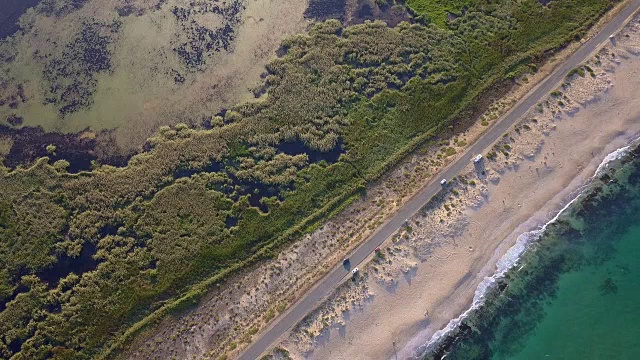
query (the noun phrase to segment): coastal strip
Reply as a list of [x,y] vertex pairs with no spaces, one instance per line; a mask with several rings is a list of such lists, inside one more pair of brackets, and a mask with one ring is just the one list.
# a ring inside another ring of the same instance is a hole
[[639,312],[637,306],[638,286],[637,275],[640,270],[635,261],[640,250],[638,221],[640,214],[640,192],[638,186],[640,145],[634,140],[631,148],[625,147],[609,155],[579,197],[554,220],[518,260],[518,264],[497,280],[497,284],[487,291],[482,304],[427,353],[424,359],[486,359],[493,358],[526,359],[548,356],[559,358],[636,358],[640,351],[636,338]]
[[479,283],[496,272],[495,264],[516,242],[521,234],[537,229],[567,204],[593,175],[606,157],[615,150],[627,145],[640,133],[640,102],[632,94],[640,86],[638,57],[640,45],[639,27],[637,17],[608,45],[579,67],[587,74],[572,73],[562,85],[535,107],[485,155],[484,169],[477,169],[471,164],[452,186],[448,194],[433,201],[394,235],[392,243],[380,249],[382,256],[373,256],[367,266],[360,266],[364,276],[356,284],[363,290],[359,292],[341,288],[296,327],[278,346],[295,358],[365,359],[374,357],[415,358],[415,350],[429,341],[435,333],[470,307]]
[[[638,3],[633,3],[621,12],[613,21],[606,25],[604,30],[600,32],[572,55],[568,61],[559,66],[553,74],[544,81],[519,103],[495,126],[489,129],[483,137],[478,137],[469,148],[450,165],[439,174],[446,179],[456,176],[466,165],[466,161],[471,159],[474,154],[481,151],[504,132],[544,95],[554,87],[557,81],[561,80],[570,69],[581,62],[626,21],[629,15],[633,13],[638,8]],[[330,294],[339,285],[350,272],[338,268],[333,270],[313,288],[282,317],[261,334],[257,338],[241,355],[240,359],[248,359],[257,357],[267,349],[316,305],[318,301],[329,298],[328,303],[336,296]],[[369,254],[391,234],[390,227],[397,228],[416,213],[439,189],[439,184],[433,181],[413,197],[393,216],[383,223],[373,235],[367,240],[351,255],[355,260],[354,265],[361,262],[363,249]],[[303,344],[302,356],[307,356],[310,349],[320,335],[335,322],[339,315],[329,310],[319,325],[313,325],[314,330],[304,330],[303,334],[309,335],[297,336],[292,342]],[[350,356],[364,356],[358,350]],[[362,343],[363,347],[373,350],[374,348]],[[294,328],[293,333],[299,333],[300,327]],[[394,353],[396,341],[391,341]],[[370,297],[367,293],[363,292],[362,297]],[[335,356],[326,353],[322,356]],[[302,319],[302,323],[308,322]]]
[[484,278],[475,291],[471,307],[456,318],[451,320],[443,329],[437,331],[426,344],[417,348],[415,358],[420,359],[428,357],[441,348],[445,347],[450,342],[457,341],[456,332],[464,321],[475,311],[479,311],[485,303],[488,293],[494,290],[498,284],[499,280],[504,278],[506,274],[519,264],[522,256],[537,241],[544,236],[549,226],[555,223],[566,210],[570,209],[573,204],[581,200],[594,179],[599,178],[608,167],[629,153],[633,147],[637,147],[639,143],[637,138],[630,144],[613,151],[605,157],[593,175],[571,200],[565,205],[547,222],[538,229],[521,234],[517,239],[515,244],[496,262],[496,272],[491,276]]

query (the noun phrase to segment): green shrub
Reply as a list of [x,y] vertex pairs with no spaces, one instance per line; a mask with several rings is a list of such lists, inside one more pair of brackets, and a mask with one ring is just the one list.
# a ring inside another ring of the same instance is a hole
[[577,74],[581,77],[583,77],[585,76],[585,72],[584,68],[580,67],[570,70],[567,76],[568,77],[570,77],[576,74]]

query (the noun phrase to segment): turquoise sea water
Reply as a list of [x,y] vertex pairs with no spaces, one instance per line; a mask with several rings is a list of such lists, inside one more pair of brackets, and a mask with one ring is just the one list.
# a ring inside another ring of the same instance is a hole
[[640,157],[640,150],[636,149],[617,162],[591,184],[584,194],[553,223],[549,225],[543,236],[523,255],[519,263],[498,282],[498,286],[489,292],[485,304],[472,314],[440,344],[439,348],[426,358],[467,359],[640,359]]
[[[565,274],[559,279],[556,297],[546,304],[543,309],[545,316],[539,323],[535,331],[524,339],[522,349],[511,359],[534,359],[538,358],[563,359],[640,359],[640,226],[634,225],[619,235],[618,242],[615,246],[613,257],[601,264],[585,267],[581,270]],[[640,224],[640,218],[636,218],[636,224]]]

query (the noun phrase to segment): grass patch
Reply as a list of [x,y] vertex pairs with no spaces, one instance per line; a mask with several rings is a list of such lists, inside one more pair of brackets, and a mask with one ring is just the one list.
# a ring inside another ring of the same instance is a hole
[[456,152],[455,148],[451,147],[448,147],[443,150],[443,152],[445,157],[448,157],[456,154]]
[[442,27],[446,27],[447,21],[449,16],[454,17],[462,16],[463,9],[467,8],[475,2],[472,0],[407,0],[407,5],[410,10],[428,22],[431,22]]
[[585,75],[585,71],[584,67],[579,67],[577,68],[571,69],[567,75],[567,77],[571,77],[576,74],[580,76],[580,77],[584,77]]

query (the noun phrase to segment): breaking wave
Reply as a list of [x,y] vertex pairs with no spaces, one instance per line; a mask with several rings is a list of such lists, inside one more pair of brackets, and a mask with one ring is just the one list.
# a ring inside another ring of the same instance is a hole
[[[599,178],[611,163],[622,158],[631,151],[633,145],[629,145],[614,151],[606,156],[598,167],[594,174],[585,185],[578,190],[576,195],[563,208],[558,211],[554,217],[538,229],[524,233],[518,236],[516,243],[496,262],[496,271],[492,276],[484,278],[477,287],[475,291],[471,307],[456,318],[451,320],[443,329],[436,331],[427,343],[417,348],[415,352],[417,358],[421,358],[434,351],[441,342],[449,335],[458,328],[464,319],[484,304],[487,294],[495,287],[498,280],[503,277],[506,273],[517,265],[522,255],[530,248],[531,244],[538,240],[545,232],[548,226],[553,223],[572,205],[579,200],[594,178]],[[637,138],[633,143],[637,143]]]

